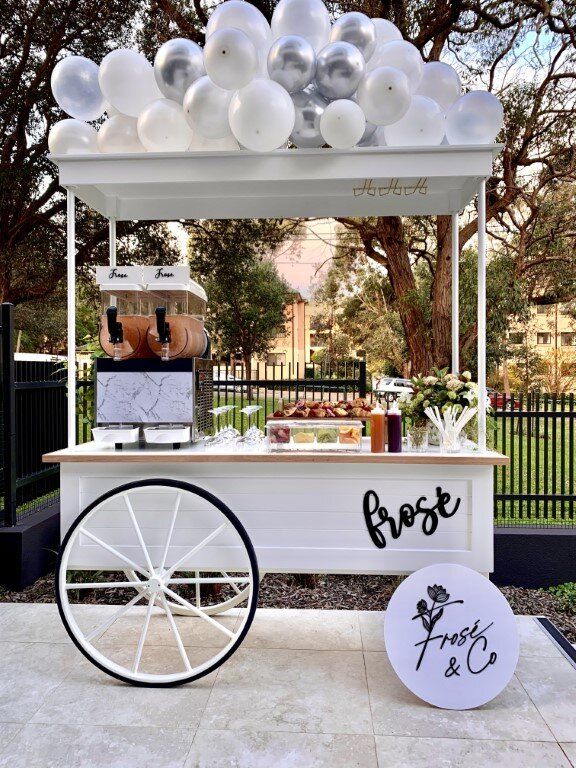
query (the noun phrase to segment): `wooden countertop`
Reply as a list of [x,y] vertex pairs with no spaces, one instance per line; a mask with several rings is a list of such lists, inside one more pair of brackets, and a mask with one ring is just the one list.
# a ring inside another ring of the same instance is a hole
[[206,452],[201,445],[187,446],[174,451],[169,447],[163,448],[129,449],[116,451],[112,446],[105,446],[91,442],[69,449],[64,449],[43,455],[44,463],[140,463],[145,464],[178,463],[329,463],[356,464],[447,465],[459,466],[464,465],[482,466],[491,465],[509,465],[509,458],[491,450],[481,454],[473,451],[465,451],[455,454],[447,454],[438,452],[414,453],[394,453],[372,454],[369,449],[369,439],[364,438],[361,452],[336,453],[304,451],[278,452],[236,452],[224,453]]

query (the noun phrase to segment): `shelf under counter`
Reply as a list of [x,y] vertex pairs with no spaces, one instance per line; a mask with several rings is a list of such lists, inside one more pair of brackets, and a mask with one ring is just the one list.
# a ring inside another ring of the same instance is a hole
[[312,463],[430,465],[477,466],[509,465],[509,457],[494,451],[479,452],[467,450],[457,453],[443,453],[438,450],[416,453],[407,452],[397,453],[371,453],[369,439],[364,438],[361,452],[346,451],[342,452],[290,450],[271,452],[267,450],[259,451],[248,451],[236,450],[228,452],[206,451],[203,445],[195,444],[177,449],[156,447],[116,449],[112,446],[105,446],[92,442],[45,454],[43,458],[44,463],[140,463],[144,464],[189,463]]

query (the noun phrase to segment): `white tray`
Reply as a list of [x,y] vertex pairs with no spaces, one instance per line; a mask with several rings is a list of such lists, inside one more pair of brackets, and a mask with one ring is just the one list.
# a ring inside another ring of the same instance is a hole
[[147,444],[164,444],[185,443],[190,441],[191,434],[190,425],[183,427],[149,427],[144,429],[144,436]]
[[92,435],[95,442],[105,444],[122,444],[139,442],[139,427],[128,427],[124,428],[120,427],[117,428],[101,427],[92,428]]

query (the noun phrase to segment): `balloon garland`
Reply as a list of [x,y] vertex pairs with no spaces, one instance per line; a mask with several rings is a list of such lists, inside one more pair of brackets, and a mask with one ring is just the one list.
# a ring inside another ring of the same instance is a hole
[[[436,146],[442,144],[492,144],[503,123],[503,106],[493,94],[481,90],[463,94],[459,74],[446,62],[424,62],[419,52],[391,22],[356,12],[343,13],[332,25],[323,0],[279,0],[270,25],[258,9],[245,0],[227,0],[216,7],[208,21],[204,48],[189,40],[178,38],[162,44],[152,66],[140,52],[121,48],[108,53],[99,65],[83,56],[69,56],[59,61],[52,72],[51,85],[55,101],[70,118],[56,123],[48,134],[51,154],[171,152],[247,149],[265,153],[282,147],[317,148],[327,145],[345,150],[358,146]],[[89,124],[106,114],[98,130]]]

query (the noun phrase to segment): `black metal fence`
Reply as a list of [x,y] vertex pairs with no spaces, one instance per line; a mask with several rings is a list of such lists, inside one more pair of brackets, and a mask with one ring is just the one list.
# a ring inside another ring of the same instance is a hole
[[530,393],[503,397],[494,414],[491,442],[493,447],[511,458],[509,467],[495,467],[494,515],[498,525],[508,526],[555,527],[572,527],[576,525],[575,450],[575,398],[573,393],[558,395]]
[[58,467],[43,465],[42,458],[43,453],[61,448],[66,444],[66,371],[62,362],[38,361],[14,361],[12,305],[1,304],[1,365],[2,399],[0,420],[1,444],[2,449],[0,465],[0,512],[5,525],[14,525],[25,516],[52,503],[58,497],[59,487]]
[[[575,395],[530,394],[500,399],[491,420],[490,445],[510,457],[510,466],[495,468],[494,516],[496,525],[534,527],[576,527],[575,446]],[[14,362],[12,351],[12,308],[2,304],[1,353],[2,406],[0,414],[0,511],[5,525],[13,525],[24,516],[52,502],[58,495],[58,467],[42,465],[42,454],[66,446],[66,369],[62,362]],[[262,427],[266,415],[276,410],[281,400],[284,404],[301,399],[331,401],[367,395],[366,363],[359,361],[319,364],[261,366],[247,378],[241,365],[215,365],[213,405],[234,405],[227,419],[242,432],[248,425],[248,418],[241,410],[247,405],[261,405],[255,420]],[[94,410],[94,390],[90,365],[79,366],[77,389],[77,438],[79,442],[90,441]]]

